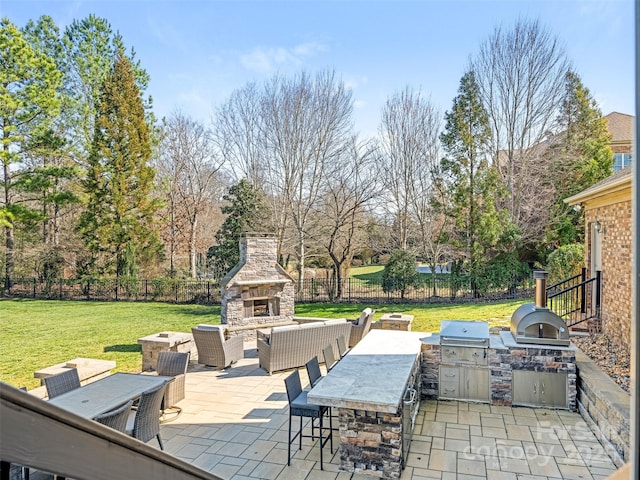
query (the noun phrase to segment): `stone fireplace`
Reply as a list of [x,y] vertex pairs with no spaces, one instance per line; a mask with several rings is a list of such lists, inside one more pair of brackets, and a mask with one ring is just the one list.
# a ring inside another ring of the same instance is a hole
[[221,280],[221,323],[229,325],[230,329],[258,328],[262,326],[291,323],[294,315],[294,281],[277,262],[277,242],[274,237],[255,234],[249,234],[240,239],[240,262]]

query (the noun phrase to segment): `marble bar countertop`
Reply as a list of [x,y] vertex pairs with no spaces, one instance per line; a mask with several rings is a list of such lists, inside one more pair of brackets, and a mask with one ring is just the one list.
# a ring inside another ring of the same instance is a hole
[[386,330],[372,330],[309,391],[307,399],[311,403],[334,407],[389,413],[397,413],[414,365],[421,350],[421,340],[426,333]]

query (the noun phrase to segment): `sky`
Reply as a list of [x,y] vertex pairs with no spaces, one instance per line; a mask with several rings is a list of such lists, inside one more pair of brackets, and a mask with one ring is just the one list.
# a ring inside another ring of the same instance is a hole
[[634,20],[633,0],[341,0],[289,0],[276,2],[260,0],[153,0],[74,0],[0,0],[0,14],[20,27],[44,14],[51,16],[62,30],[75,19],[82,19],[92,13],[109,21],[113,30],[120,32],[128,49],[132,46],[151,79],[147,93],[152,96],[156,118],[162,118],[178,110],[209,126],[214,111],[236,90],[251,82],[263,83],[276,75],[294,76],[303,71],[311,73],[332,69],[353,93],[355,130],[364,136],[376,135],[384,102],[407,87],[418,90],[442,112],[450,108],[469,60],[497,27],[511,28],[518,19],[537,20],[560,40],[574,68],[605,114],[615,111],[634,114]]

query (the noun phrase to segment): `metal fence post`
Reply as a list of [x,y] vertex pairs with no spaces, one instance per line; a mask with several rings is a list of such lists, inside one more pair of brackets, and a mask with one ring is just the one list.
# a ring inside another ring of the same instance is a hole
[[586,267],[582,267],[581,276],[580,300],[581,304],[580,313],[586,313],[586,283],[585,285],[586,279],[586,274],[587,270]]

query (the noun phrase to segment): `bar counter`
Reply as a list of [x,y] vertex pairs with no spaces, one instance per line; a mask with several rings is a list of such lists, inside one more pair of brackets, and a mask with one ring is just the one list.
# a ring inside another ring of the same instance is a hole
[[390,413],[398,413],[406,387],[418,356],[421,350],[421,339],[426,334],[419,332],[413,332],[378,330],[371,330],[308,394],[308,402],[327,406]]
[[[342,471],[370,474],[387,479],[400,477],[409,447],[415,414],[419,405],[421,344],[424,333],[400,331],[372,330],[310,390],[307,397],[309,402],[332,407],[338,412],[340,439],[339,452]],[[413,402],[406,402],[408,393]]]

